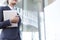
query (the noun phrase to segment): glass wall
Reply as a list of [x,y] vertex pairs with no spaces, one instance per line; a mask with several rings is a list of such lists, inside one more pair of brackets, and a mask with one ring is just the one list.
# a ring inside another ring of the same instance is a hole
[[22,6],[22,24],[23,22],[22,28],[23,26],[22,31],[22,40],[39,40],[38,25],[38,5],[36,1],[37,0],[22,0],[23,3],[22,4],[23,8]]

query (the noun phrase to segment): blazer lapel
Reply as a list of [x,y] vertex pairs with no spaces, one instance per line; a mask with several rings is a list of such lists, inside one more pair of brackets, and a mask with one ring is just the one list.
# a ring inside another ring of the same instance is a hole
[[7,6],[6,6],[2,9],[5,10],[12,10]]

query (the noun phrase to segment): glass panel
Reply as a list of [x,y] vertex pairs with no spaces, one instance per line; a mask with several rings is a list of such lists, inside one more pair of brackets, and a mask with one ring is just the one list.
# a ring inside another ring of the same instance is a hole
[[[32,27],[34,31],[37,31],[38,25],[38,7],[37,2],[36,4],[34,0],[24,0],[24,4],[23,11],[24,11],[23,16],[23,23],[25,27],[23,30],[26,31],[32,31]],[[27,28],[26,30],[24,29]]]
[[39,40],[39,34],[38,31],[39,33],[38,28],[38,4],[37,0],[22,0],[22,40]]

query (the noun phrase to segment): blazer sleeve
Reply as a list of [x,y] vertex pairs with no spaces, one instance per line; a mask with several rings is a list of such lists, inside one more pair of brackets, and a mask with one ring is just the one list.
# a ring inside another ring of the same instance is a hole
[[3,28],[4,28],[11,25],[10,20],[5,20],[7,21],[0,22],[0,29]]
[[[0,29],[3,28],[4,28],[11,25],[10,20],[5,20],[7,21],[0,21]],[[3,9],[4,8],[0,7],[0,18],[2,18],[4,16],[1,17],[1,14],[3,14]],[[0,19],[0,20],[1,20],[2,19]]]

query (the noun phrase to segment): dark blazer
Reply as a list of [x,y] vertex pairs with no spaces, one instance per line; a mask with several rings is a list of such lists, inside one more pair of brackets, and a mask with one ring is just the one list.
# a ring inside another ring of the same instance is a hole
[[[14,39],[19,37],[20,39],[20,33],[19,28],[21,21],[21,19],[18,20],[20,20],[18,24],[18,27],[11,28],[7,27],[11,25],[11,24],[9,19],[5,21],[4,22],[3,14],[3,10],[12,10],[7,6],[3,6],[5,7],[1,6],[0,9],[0,29],[3,29],[1,33],[1,38],[3,38]],[[7,14],[7,16],[8,16],[8,15]]]

